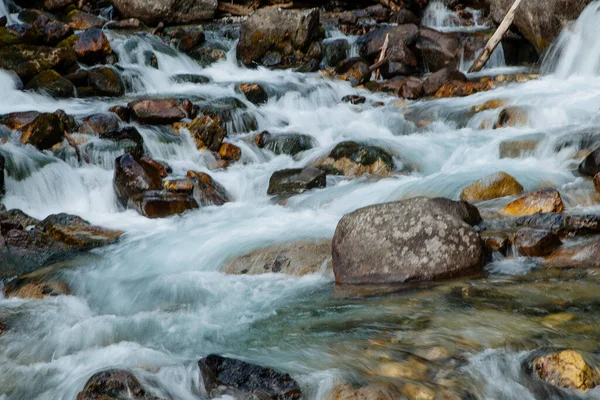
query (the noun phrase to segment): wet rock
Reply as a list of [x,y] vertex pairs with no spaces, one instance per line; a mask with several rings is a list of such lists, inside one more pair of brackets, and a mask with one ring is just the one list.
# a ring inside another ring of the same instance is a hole
[[408,25],[390,26],[376,29],[362,36],[358,39],[359,51],[360,56],[370,61],[374,61],[379,56],[387,35],[389,35],[389,42],[388,49],[393,52],[395,51],[395,46],[411,46],[416,42],[419,36],[419,28],[413,24],[406,24]]
[[100,135],[106,132],[118,130],[120,123],[120,119],[116,114],[110,113],[100,113],[98,114],[93,114],[83,118],[81,132],[84,133]]
[[559,247],[562,243],[557,235],[551,231],[528,229],[522,229],[517,232],[513,241],[513,244],[517,249],[520,255],[531,257],[542,257],[550,254]]
[[427,77],[423,85],[424,92],[426,96],[431,96],[435,95],[442,86],[447,83],[453,81],[466,82],[468,81],[465,75],[459,71],[449,68],[443,68]]
[[372,73],[368,65],[362,58],[358,57],[354,57],[341,61],[336,67],[336,73],[340,75],[340,78],[349,82],[354,86],[362,84],[366,82],[370,79]]
[[468,222],[477,221],[478,211],[466,202],[455,202],[445,199],[432,199],[420,197],[397,202],[374,205],[360,209],[344,216],[338,224],[333,240],[333,268],[337,284],[372,284],[399,283],[413,281],[431,281],[468,275],[480,272],[484,261],[483,244],[479,236]]
[[154,1],[150,4],[144,0],[113,0],[113,4],[123,18],[135,18],[150,26],[154,26],[161,22],[169,24],[184,24],[209,20],[213,19],[218,4],[217,0],[158,0]]
[[56,114],[45,113],[39,115],[30,123],[22,127],[21,143],[26,144],[30,144],[41,150],[45,150],[50,148],[63,140],[65,129],[62,119]]
[[156,166],[130,154],[125,154],[116,158],[115,163],[115,171],[113,184],[118,200],[122,205],[126,205],[129,199],[133,196],[149,190],[160,190],[162,187],[162,181],[161,172]]
[[202,75],[192,74],[179,74],[177,75],[171,76],[171,80],[176,83],[183,83],[204,84],[210,82],[210,78],[207,77]]
[[11,282],[4,287],[3,291],[6,298],[16,297],[26,299],[41,299],[45,297],[53,297],[63,295],[69,295],[70,293],[68,286],[65,282],[59,281],[42,281],[34,279],[28,279],[20,278]]
[[366,98],[364,96],[354,95],[346,95],[341,99],[343,103],[344,102],[349,103],[355,105],[359,104],[363,104],[366,102]]
[[117,115],[122,121],[129,122],[131,117],[130,113],[130,109],[128,107],[122,106],[117,105],[110,108],[108,111]]
[[562,212],[564,208],[563,202],[559,192],[554,189],[543,189],[526,194],[505,206],[502,213],[513,215],[530,215],[540,213]]
[[394,398],[390,392],[384,387],[377,385],[370,385],[358,388],[354,388],[352,385],[344,384],[335,387],[326,399],[331,400],[393,400]]
[[389,21],[390,23],[395,24],[401,25],[408,24],[414,24],[416,25],[420,23],[419,19],[414,13],[407,9],[402,9],[397,12],[391,15]]
[[515,127],[524,126],[528,124],[529,116],[529,109],[524,107],[514,106],[504,108],[502,111],[501,111],[495,124],[494,125],[494,129],[508,127]]
[[590,153],[579,165],[578,170],[581,174],[594,177],[596,175],[600,172],[600,146]]
[[41,39],[39,31],[34,27],[29,24],[17,24],[6,27],[0,27],[0,46],[7,46],[19,44],[25,44],[40,43]]
[[183,193],[190,195],[193,193],[194,185],[191,180],[187,179],[171,179],[163,181],[163,185],[164,189],[170,192]]
[[186,117],[186,113],[181,106],[181,102],[176,99],[146,99],[132,102],[128,104],[128,107],[131,111],[132,118],[141,123],[146,124],[171,124],[180,120]]
[[[543,54],[558,35],[569,22],[576,20],[585,7],[592,1],[590,0],[577,0],[571,1],[549,0],[538,2],[525,2],[519,6],[519,10],[515,15],[513,25],[534,47],[539,55]],[[512,0],[490,0],[490,15],[495,23],[499,24],[512,4]]]
[[113,243],[118,240],[123,233],[122,231],[108,229],[92,225],[87,221],[78,216],[62,213],[51,215],[47,217],[39,224],[39,228],[46,234],[54,239],[62,242],[69,246],[85,249],[98,247]]
[[258,147],[267,149],[278,155],[280,154],[295,155],[303,151],[309,150],[315,147],[315,141],[312,136],[308,135],[293,133],[272,135],[265,131],[255,137],[255,141]]
[[43,2],[43,6],[47,9],[51,11],[55,11],[63,9],[70,5],[74,3],[74,0],[44,0]]
[[600,194],[600,173],[595,175],[593,181],[596,192]]
[[83,69],[79,69],[75,71],[68,73],[64,75],[65,79],[67,79],[77,87],[82,86],[87,86],[88,84],[88,71]]
[[77,396],[77,400],[117,400],[121,399],[142,400],[160,400],[159,398],[149,395],[144,389],[136,377],[130,372],[123,370],[111,369],[94,374],[88,381],[83,389]]
[[327,41],[323,43],[323,55],[325,62],[326,66],[334,67],[343,60],[347,58],[350,47],[347,40],[343,39],[334,39],[336,40]]
[[555,251],[550,255],[546,257],[543,263],[544,267],[557,268],[569,268],[573,267],[580,268],[600,268],[600,242],[596,240],[586,244],[581,244],[569,246],[565,246]]
[[402,42],[398,42],[389,48],[386,54],[387,61],[380,69],[381,73],[384,78],[392,78],[392,77],[409,75],[414,73],[420,69],[420,62],[417,58],[412,50]]
[[324,166],[331,169],[340,171],[346,176],[361,176],[367,174],[378,176],[389,176],[394,168],[393,158],[387,151],[375,146],[365,145],[357,142],[349,141],[338,143],[334,148],[326,159],[320,161],[316,165],[320,167]]
[[307,52],[312,44],[319,39],[319,9],[314,9],[302,11],[272,8],[270,9],[260,9],[252,14],[242,25],[240,29],[240,36],[236,52],[238,60],[247,66],[252,66],[260,63],[265,64],[264,59],[271,51],[285,56],[267,63],[273,66],[292,67],[298,67],[304,62],[303,58],[293,57],[293,52]]
[[67,14],[65,18],[65,22],[73,29],[78,30],[86,30],[92,28],[102,28],[107,22],[106,20],[97,16],[78,10],[73,10]]
[[76,62],[75,53],[70,49],[58,47],[56,48],[42,46],[20,45],[0,47],[0,69],[13,70],[23,81],[27,81],[44,70],[55,70],[60,72],[71,66]]
[[271,246],[266,248],[254,251],[248,254],[236,257],[226,262],[221,271],[228,274],[245,274],[252,275],[268,273],[279,273],[290,275],[299,276],[318,273],[329,265],[331,260],[331,240],[325,240],[323,241],[306,241],[289,244]]
[[254,395],[262,399],[269,400],[298,400],[302,398],[302,393],[298,384],[287,374],[283,374],[271,369],[229,358],[225,358],[217,355],[209,355],[198,362],[201,378],[204,383],[206,389],[209,394],[221,386],[233,388],[245,393]]
[[600,216],[595,214],[583,215],[566,215],[559,213],[542,213],[521,217],[513,221],[516,226],[540,229],[551,230],[562,237],[595,234],[600,232]]
[[133,208],[140,214],[148,218],[162,218],[183,213],[189,210],[198,208],[198,205],[193,198],[186,194],[172,192],[160,190],[148,190],[130,197],[128,203],[128,208]]
[[506,255],[511,241],[510,241],[508,233],[504,232],[485,231],[480,233],[482,239],[489,254],[496,252]]
[[268,95],[264,89],[259,85],[255,83],[251,83],[247,84],[242,84],[237,86],[237,89],[242,93],[243,93],[247,100],[257,105],[263,104],[268,101]]
[[500,158],[516,158],[525,157],[531,155],[537,148],[541,140],[539,136],[535,135],[536,136],[530,136],[527,138],[516,139],[512,139],[506,140],[501,142],[499,148]]
[[88,74],[89,85],[99,96],[120,97],[125,93],[125,87],[119,73],[110,67],[99,66],[90,70]]
[[49,45],[54,45],[69,36],[72,32],[71,27],[58,20],[50,14],[32,9],[28,9],[20,12],[18,18],[34,27],[41,38],[43,43]]
[[101,29],[95,28],[91,28],[77,35],[77,38],[74,43],[74,50],[78,60],[83,63],[90,65],[93,65],[97,63],[102,63],[106,58],[108,56],[112,54],[112,50],[109,41]]
[[471,81],[463,82],[454,80],[446,83],[436,92],[435,97],[438,98],[461,97],[469,96],[482,91],[486,91],[494,88],[495,84],[490,80],[485,78],[477,82],[469,82]]
[[457,69],[460,59],[460,43],[457,37],[453,34],[440,32],[427,28],[421,28],[419,32],[419,38],[417,42],[417,48],[421,51],[424,61],[430,71],[435,72],[445,68]]
[[515,178],[504,172],[499,172],[483,178],[462,190],[460,198],[465,201],[478,201],[489,200],[502,197],[519,195],[523,193],[523,187]]
[[72,97],[75,92],[75,87],[70,81],[60,76],[56,71],[48,70],[49,71],[44,71],[35,76],[32,80],[29,81],[25,88],[27,90],[32,90],[47,94],[53,97],[60,98],[65,98]]
[[196,27],[186,27],[184,28],[180,27],[170,30],[166,33],[170,40],[171,45],[180,51],[186,53],[190,51],[196,47],[202,44],[205,40],[205,34],[203,28],[200,26]]
[[136,128],[132,126],[128,126],[120,129],[108,130],[99,134],[100,138],[110,140],[117,142],[125,142],[130,141],[135,145],[128,151],[135,157],[142,157],[144,153],[144,143],[143,138],[139,132]]
[[204,43],[203,45],[195,49],[188,53],[188,55],[198,62],[199,66],[206,67],[216,62],[226,59],[227,49],[221,45],[217,43]]
[[222,125],[220,119],[216,116],[204,115],[193,120],[187,127],[195,142],[198,149],[202,149],[206,148],[212,151],[218,152],[222,146],[223,140],[226,137],[227,133],[226,129]]
[[271,176],[267,193],[270,195],[290,195],[299,194],[311,189],[318,188],[324,188],[326,185],[326,174],[322,171],[316,168],[310,167],[277,171]]
[[241,156],[241,149],[237,146],[230,143],[223,143],[217,154],[224,160],[231,161],[238,161]]
[[123,30],[128,30],[139,29],[143,27],[143,25],[141,21],[135,18],[129,18],[116,21],[111,21],[104,26],[108,29]]
[[0,120],[2,124],[8,127],[13,130],[17,130],[30,123],[37,117],[41,114],[36,111],[26,111],[24,112],[16,112],[3,115]]
[[417,99],[423,96],[423,81],[416,77],[411,77],[397,76],[393,78],[383,82],[382,81],[378,89],[384,92],[392,93],[400,97],[408,99]]
[[533,362],[533,367],[538,376],[543,380],[557,387],[577,390],[582,391],[595,388],[600,382],[600,375],[597,370],[586,362],[584,358],[579,352],[572,350],[563,350],[563,351],[536,358]]
[[[0,200],[6,194],[6,190],[4,173],[5,169],[5,158],[0,152]],[[0,209],[0,211],[4,211],[2,210]]]
[[224,187],[217,182],[209,175],[205,173],[193,171],[187,171],[187,179],[191,181],[194,185],[193,192],[193,197],[200,206],[222,205],[232,200],[232,199]]

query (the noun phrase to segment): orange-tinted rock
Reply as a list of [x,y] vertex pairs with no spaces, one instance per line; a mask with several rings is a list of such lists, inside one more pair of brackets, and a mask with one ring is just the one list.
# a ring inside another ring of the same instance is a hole
[[227,131],[222,125],[219,118],[215,116],[204,115],[193,120],[188,126],[188,128],[195,142],[198,149],[202,149],[207,148],[212,151],[218,152],[220,149],[224,139],[227,135]]
[[587,363],[581,354],[573,350],[565,350],[560,352],[554,353],[535,359],[533,364],[536,372],[541,379],[557,387],[577,390],[582,391],[595,388],[600,382],[600,376],[597,370],[592,366]]
[[6,297],[9,298],[15,297],[27,299],[41,299],[45,297],[50,297],[69,294],[69,288],[65,282],[57,281],[41,281],[25,279],[18,279],[5,286],[3,290]]
[[417,99],[423,96],[424,93],[423,88],[423,82],[420,78],[412,77],[397,76],[379,84],[379,90],[386,92],[392,93],[398,96],[408,99]]
[[489,100],[482,104],[476,105],[470,109],[474,112],[480,112],[488,110],[497,109],[505,105],[506,101],[504,100],[496,99],[492,99],[494,100]]
[[240,159],[241,155],[241,150],[239,147],[234,145],[230,143],[223,143],[220,148],[218,153],[221,158],[225,160],[232,161],[236,161]]
[[194,188],[194,184],[188,179],[176,179],[172,180],[166,180],[162,183],[165,190],[172,192],[192,194]]
[[1,123],[7,126],[11,129],[16,130],[30,123],[37,117],[41,114],[36,111],[27,111],[25,112],[16,112],[8,114],[2,116]]
[[113,185],[118,199],[123,205],[127,204],[128,200],[133,196],[148,190],[158,190],[162,188],[161,170],[150,163],[144,162],[130,154],[125,154],[115,159],[115,172]]
[[192,209],[198,208],[198,205],[191,196],[183,193],[179,193],[157,190],[149,190],[133,196],[128,200],[128,207],[134,209],[147,218],[161,218],[182,213]]
[[499,172],[485,177],[477,181],[464,189],[461,193],[461,200],[468,201],[479,201],[488,200],[508,196],[520,195],[523,191],[523,187],[510,175],[504,172]]
[[175,99],[147,99],[132,102],[128,104],[132,117],[137,121],[144,124],[170,124],[177,122],[186,117],[186,112],[181,106],[180,100]]
[[532,215],[538,213],[562,212],[564,208],[563,202],[559,192],[554,189],[542,189],[527,194],[511,202],[504,207],[503,212],[505,214],[521,216],[526,215]]
[[194,198],[200,206],[222,205],[230,201],[230,197],[224,187],[217,182],[209,175],[203,172],[189,171],[187,173],[188,178],[194,185],[193,196]]
[[467,82],[453,81],[448,82],[445,84],[436,92],[435,97],[439,98],[460,97],[469,96],[482,91],[486,91],[494,88],[495,84],[491,81],[487,80],[483,80],[476,83],[468,81]]
[[72,10],[65,18],[65,22],[72,28],[76,30],[86,30],[92,28],[102,28],[107,21],[97,16],[78,10]]
[[268,95],[264,89],[264,88],[259,85],[255,83],[249,83],[245,84],[238,85],[239,92],[240,90],[249,101],[257,105],[259,105],[268,102]]
[[93,248],[109,244],[117,241],[124,232],[118,230],[114,230],[92,225],[87,221],[78,216],[62,213],[51,215],[45,218],[39,225],[40,229],[49,236],[69,246],[80,248]]
[[74,50],[78,60],[89,65],[93,65],[100,62],[104,61],[105,57],[111,54],[112,50],[109,41],[101,29],[96,28],[92,28],[79,34],[74,44]]
[[118,106],[118,105],[110,108],[108,111],[113,113],[117,115],[122,121],[128,122],[130,119],[130,111],[128,107],[122,106]]
[[514,239],[513,244],[517,249],[520,255],[531,257],[542,257],[550,254],[562,244],[557,234],[550,231],[530,229],[526,228],[518,231]]
[[545,267],[556,268],[570,267],[591,268],[600,268],[600,241],[596,240],[586,244],[575,245],[571,246],[563,246],[545,258],[543,264]]

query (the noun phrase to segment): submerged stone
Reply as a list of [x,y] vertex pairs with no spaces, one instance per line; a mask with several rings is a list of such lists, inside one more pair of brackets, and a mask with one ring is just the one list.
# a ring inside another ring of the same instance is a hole
[[503,172],[499,172],[483,178],[477,181],[464,189],[461,193],[460,200],[469,201],[478,201],[489,200],[501,197],[519,195],[523,193],[523,187],[511,176]]
[[128,203],[128,207],[134,209],[147,218],[162,218],[183,213],[189,210],[198,208],[198,205],[191,196],[181,193],[170,192],[161,190],[148,190],[130,197]]
[[160,400],[159,398],[149,395],[141,385],[137,378],[131,372],[123,370],[112,369],[110,370],[102,371],[95,374],[90,378],[83,389],[77,396],[77,400],[119,400],[123,399],[140,400]]
[[562,212],[564,208],[563,202],[559,192],[554,189],[542,189],[527,194],[511,202],[504,207],[503,213],[513,215],[523,216],[524,215],[532,215],[538,213]]
[[271,176],[267,193],[270,195],[289,195],[300,194],[308,190],[316,188],[324,188],[326,185],[326,174],[322,171],[316,168],[310,167],[277,171]]
[[557,387],[577,390],[582,391],[595,388],[600,382],[600,375],[596,369],[588,364],[579,352],[572,350],[565,350],[537,358],[533,362],[534,369],[539,378]]

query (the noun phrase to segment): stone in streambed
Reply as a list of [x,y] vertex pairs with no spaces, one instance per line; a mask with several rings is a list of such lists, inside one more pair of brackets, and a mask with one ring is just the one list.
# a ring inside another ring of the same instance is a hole
[[473,82],[469,81],[463,82],[455,80],[445,83],[435,94],[435,98],[466,97],[482,91],[486,91],[494,88],[495,85],[490,79],[483,78],[478,82]]
[[428,96],[432,96],[436,94],[441,87],[448,82],[455,81],[464,82],[468,82],[467,78],[464,74],[459,71],[455,69],[448,68],[444,68],[428,76],[423,85],[424,94]]
[[427,28],[421,28],[418,34],[417,47],[422,54],[425,63],[430,71],[436,72],[444,68],[448,68],[457,69],[460,61],[460,52],[461,48],[460,43],[456,35],[452,33],[447,33],[439,32],[435,30]]
[[58,281],[46,281],[34,279],[18,278],[5,286],[3,290],[4,294],[7,298],[17,297],[27,299],[41,299],[45,297],[53,297],[61,295],[69,295],[70,293],[68,285],[64,282]]
[[69,246],[72,246],[83,249],[93,248],[113,243],[118,240],[123,233],[122,231],[108,229],[92,225],[87,221],[77,216],[64,213],[50,215],[39,223],[39,228],[45,233],[54,239],[62,242]]
[[256,105],[265,104],[268,100],[268,95],[263,87],[258,84],[254,83],[244,83],[246,84],[241,84],[237,86],[237,90],[242,93],[243,93],[247,100]]
[[193,197],[200,206],[222,205],[232,200],[230,196],[224,187],[217,182],[209,175],[205,173],[193,171],[187,171],[187,179],[193,183]]
[[146,99],[132,102],[128,104],[128,107],[131,111],[132,118],[141,123],[146,124],[170,124],[177,122],[186,117],[186,111],[182,108],[180,100],[175,99]]
[[503,109],[500,113],[494,125],[494,129],[509,127],[520,127],[528,125],[529,119],[530,111],[528,107],[511,106]]
[[107,130],[99,134],[100,138],[110,140],[116,142],[125,142],[130,141],[135,145],[129,152],[135,157],[143,157],[144,153],[144,149],[143,147],[144,143],[143,138],[139,132],[134,126],[129,126],[119,129],[111,130]]
[[581,174],[594,177],[596,175],[600,172],[600,146],[590,153],[579,165],[578,169]]
[[350,49],[350,46],[347,40],[343,39],[337,39],[329,41],[323,43],[323,56],[325,60],[326,65],[332,67],[336,66],[338,63],[347,58],[347,55]]
[[206,148],[212,151],[218,152],[223,144],[223,139],[227,136],[227,131],[221,123],[220,117],[216,116],[203,115],[193,120],[187,127],[199,150]]
[[183,83],[204,84],[210,82],[210,78],[207,77],[202,75],[194,74],[178,74],[170,77],[171,81],[175,82],[176,83]]
[[101,28],[108,22],[104,19],[99,17],[80,10],[73,10],[67,14],[65,18],[65,22],[73,29],[78,30],[86,30],[92,28]]
[[532,215],[538,213],[562,212],[564,208],[563,202],[559,192],[554,189],[542,189],[527,194],[511,202],[504,207],[503,212],[505,214],[521,216],[528,215]]
[[517,158],[529,156],[536,150],[543,136],[543,135],[532,134],[525,137],[505,140],[500,143],[499,150],[500,158]]
[[387,388],[377,385],[370,385],[358,388],[356,388],[348,384],[336,386],[328,396],[326,400],[393,400],[394,398]]
[[482,178],[464,189],[461,193],[460,200],[469,201],[478,201],[489,200],[502,197],[519,195],[523,193],[523,186],[511,176],[504,172],[499,172],[483,178]]
[[331,240],[326,240],[322,241],[305,241],[288,244],[271,246],[266,248],[253,251],[251,253],[236,257],[226,262],[221,272],[229,274],[245,274],[252,275],[268,273],[280,273],[288,275],[300,276],[319,272],[323,268],[330,264],[331,258]]
[[30,123],[22,127],[21,143],[26,144],[31,144],[40,150],[45,150],[50,148],[63,140],[65,129],[62,118],[55,113],[45,113],[39,115]]
[[545,258],[543,262],[543,266],[553,268],[600,268],[600,241],[594,239],[594,241],[587,243],[561,247]]
[[269,150],[278,155],[280,154],[295,155],[303,151],[312,149],[316,143],[313,137],[309,135],[295,133],[271,134],[266,131],[264,131],[255,137],[255,142],[259,148],[264,148]]
[[162,218],[182,213],[189,210],[198,208],[198,205],[192,197],[186,194],[157,190],[148,190],[129,198],[128,207],[136,210],[140,214],[148,218]]
[[334,171],[340,171],[346,176],[361,176],[367,174],[384,177],[388,176],[392,173],[394,166],[393,158],[387,151],[378,147],[351,141],[346,141],[338,144],[333,148],[328,157],[316,163],[316,167]]
[[368,64],[366,61],[359,57],[354,57],[343,60],[337,65],[335,69],[340,78],[349,82],[354,86],[362,84],[369,81],[372,73]]
[[214,393],[220,387],[230,388],[243,393],[252,395],[265,400],[298,400],[302,398],[302,393],[298,383],[287,374],[280,373],[272,369],[230,358],[223,357],[216,355],[209,355],[198,362],[201,378],[208,393]]
[[308,190],[316,188],[324,188],[326,185],[326,173],[314,167],[307,167],[303,169],[288,169],[277,171],[271,176],[267,193],[270,195],[289,195],[300,194]]
[[116,114],[112,113],[99,113],[87,116],[83,118],[82,123],[81,132],[84,133],[100,135],[110,131],[114,131],[118,129],[120,124],[120,118]]
[[600,215],[593,214],[581,215],[565,215],[561,213],[540,213],[521,217],[514,221],[515,226],[539,229],[550,230],[562,237],[595,234],[600,233]]
[[125,87],[123,82],[119,73],[110,67],[99,66],[89,70],[88,77],[89,86],[94,90],[97,95],[102,96],[117,97],[122,96],[125,92]]
[[411,76],[407,77],[401,76],[397,76],[385,81],[381,82],[378,89],[383,92],[391,93],[397,96],[407,99],[417,99],[423,96],[423,81],[416,77]]
[[87,382],[84,388],[77,396],[77,400],[118,400],[122,399],[141,400],[161,400],[147,393],[138,380],[131,372],[123,370],[111,369],[94,374]]
[[537,358],[533,361],[533,367],[539,378],[557,387],[562,388],[584,391],[595,388],[600,382],[600,375],[597,370],[586,362],[584,358],[579,352],[572,350],[564,350],[559,352],[553,353]]
[[173,25],[204,21],[213,19],[218,4],[217,0],[154,0],[150,3],[145,0],[113,0],[114,6],[122,17],[127,18],[135,18],[150,26],[154,26],[161,22]]
[[49,45],[54,45],[69,36],[72,32],[71,27],[58,20],[51,14],[32,9],[27,9],[19,12],[19,19],[37,30],[38,35],[43,43]]
[[218,154],[223,160],[230,161],[238,161],[241,156],[241,149],[237,146],[230,143],[223,143],[219,149]]
[[101,29],[96,28],[92,28],[77,35],[77,37],[74,42],[74,50],[78,60],[83,63],[91,65],[105,61],[106,57],[112,54],[112,50],[109,41]]
[[0,47],[0,68],[14,71],[23,81],[28,81],[36,75],[43,71],[52,69],[61,72],[65,70],[76,62],[75,54],[72,49],[57,47],[36,46],[28,45],[15,45],[11,46]]
[[41,114],[37,111],[27,111],[23,112],[16,112],[3,115],[0,118],[0,123],[8,127],[13,130],[17,130],[30,123],[37,117]]
[[6,192],[5,181],[4,173],[5,167],[5,157],[0,152],[0,199],[4,196]]
[[130,154],[125,154],[115,159],[115,169],[113,185],[118,199],[122,205],[126,205],[131,197],[142,193],[148,190],[160,190],[162,187],[162,182],[161,171],[152,164]]
[[484,261],[483,243],[479,235],[471,226],[480,222],[481,218],[476,208],[465,202],[455,202],[447,199],[418,197],[412,199],[366,207],[345,215],[338,224],[333,240],[333,265],[336,283],[341,284],[375,284],[398,283],[413,281],[430,281],[469,275],[480,272]]
[[49,70],[40,73],[30,80],[25,87],[26,90],[31,90],[40,92],[56,98],[65,98],[72,97],[75,92],[75,87],[69,80],[63,77],[55,71]]
[[518,231],[513,240],[513,244],[517,249],[520,255],[531,257],[542,257],[550,254],[562,244],[562,243],[557,235],[551,231],[529,229],[525,228]]

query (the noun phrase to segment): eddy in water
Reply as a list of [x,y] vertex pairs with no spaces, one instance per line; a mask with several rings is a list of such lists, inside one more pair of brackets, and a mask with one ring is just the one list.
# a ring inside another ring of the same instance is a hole
[[497,0],[309,2],[279,5],[209,0],[46,1],[35,3],[17,0],[2,2],[0,37],[0,270],[0,400],[187,399],[600,399],[600,310],[598,296],[600,257],[600,1],[522,1],[510,30],[480,73],[465,74],[511,5]]

